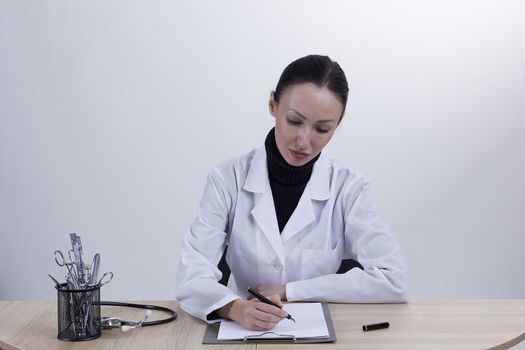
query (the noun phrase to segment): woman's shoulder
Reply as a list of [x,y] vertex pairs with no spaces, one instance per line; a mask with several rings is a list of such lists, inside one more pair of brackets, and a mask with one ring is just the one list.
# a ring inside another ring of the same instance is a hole
[[230,182],[229,180],[234,179],[239,180],[246,177],[246,176],[255,157],[256,158],[258,153],[260,153],[260,148],[255,148],[244,154],[239,156],[236,156],[221,162],[211,169],[209,175],[213,178],[219,177]]
[[325,161],[327,165],[329,174],[331,181],[332,185],[340,188],[343,187],[362,188],[368,186],[368,181],[366,177],[358,171],[336,159],[326,159]]
[[232,157],[217,164],[211,171],[217,171],[221,172],[226,171],[230,171],[236,169],[237,171],[248,167],[255,155],[259,149],[256,148],[251,150],[248,152],[242,155]]

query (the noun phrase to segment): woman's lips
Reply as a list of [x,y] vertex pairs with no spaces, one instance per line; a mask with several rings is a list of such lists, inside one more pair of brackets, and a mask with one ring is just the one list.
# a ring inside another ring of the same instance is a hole
[[308,154],[291,150],[290,151],[291,153],[294,158],[298,160],[302,160],[306,158],[308,155]]

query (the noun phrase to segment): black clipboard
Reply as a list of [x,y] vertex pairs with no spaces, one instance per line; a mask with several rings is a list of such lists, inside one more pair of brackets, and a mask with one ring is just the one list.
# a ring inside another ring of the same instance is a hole
[[[297,338],[292,335],[279,335],[275,334],[275,337],[245,337],[244,339],[226,340],[218,340],[217,337],[220,325],[219,323],[208,324],[205,331],[202,344],[235,344],[258,343],[313,343],[336,342],[336,336],[331,317],[328,305],[327,303],[321,303],[329,335],[328,337]],[[263,332],[267,334],[272,332]]]

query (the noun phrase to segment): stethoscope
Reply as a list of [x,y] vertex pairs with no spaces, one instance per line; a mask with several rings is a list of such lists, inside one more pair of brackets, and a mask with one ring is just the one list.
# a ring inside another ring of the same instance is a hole
[[[100,301],[99,304],[101,305],[123,307],[146,309],[143,319],[138,322],[127,321],[114,317],[101,317],[101,328],[105,329],[120,328],[123,333],[137,328],[162,324],[170,322],[176,319],[177,315],[176,311],[166,307],[154,305],[142,304],[126,303],[122,302]],[[160,320],[146,322],[153,311],[159,311],[168,313],[171,316]]]

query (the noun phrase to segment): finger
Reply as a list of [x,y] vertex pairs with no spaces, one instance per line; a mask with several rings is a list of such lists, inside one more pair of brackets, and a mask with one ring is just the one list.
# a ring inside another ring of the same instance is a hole
[[[279,295],[277,294],[273,294],[266,297],[279,308],[282,308],[283,304]],[[250,299],[250,301],[257,301],[261,303],[264,303],[257,299]],[[265,303],[263,304],[270,305]]]
[[[256,303],[253,303],[249,309],[246,314],[245,324],[247,324],[246,328],[253,330],[268,330],[273,328],[282,318],[276,316],[257,309],[256,306]],[[257,303],[258,304],[262,303]]]
[[256,319],[254,320],[253,321],[253,325],[258,329],[256,330],[266,331],[270,330],[275,327],[275,325],[278,323],[274,322],[267,322],[260,320]]
[[279,295],[275,294],[268,297],[273,303],[282,308],[283,305],[281,299]]
[[279,316],[269,313],[259,310],[255,310],[254,314],[253,312],[253,317],[258,320],[265,322],[273,323],[277,323],[280,322],[283,318]]
[[255,304],[256,309],[268,314],[270,314],[280,318],[281,319],[287,316],[287,314],[285,311],[278,307],[264,303],[260,302],[259,302]]
[[284,317],[286,317],[282,315],[282,310],[272,305],[268,304],[262,302],[257,299],[253,299],[248,302],[249,308],[247,311],[247,315],[252,318],[256,318],[268,322],[278,322]]
[[266,324],[260,321],[254,320],[249,320],[251,321],[246,321],[245,323],[241,324],[246,328],[253,331],[266,331],[270,329]]

